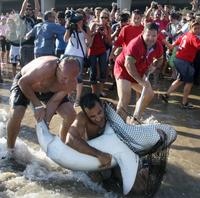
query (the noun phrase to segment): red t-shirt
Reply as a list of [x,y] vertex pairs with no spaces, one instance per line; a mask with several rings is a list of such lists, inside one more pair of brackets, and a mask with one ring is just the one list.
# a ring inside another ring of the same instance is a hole
[[149,19],[145,21],[147,22],[146,23],[152,22],[156,23],[159,27],[159,31],[166,30],[167,26],[168,23],[170,23],[165,20],[155,19],[157,20]]
[[118,37],[114,44],[114,46],[118,47],[123,46],[121,47],[126,47],[132,39],[136,37],[140,34],[141,34],[144,28],[144,26],[142,25],[138,26],[130,25],[126,25],[126,26],[122,28]]
[[124,65],[125,63],[125,56],[133,56],[136,61],[135,65],[137,70],[141,77],[142,77],[152,63],[155,57],[157,59],[161,57],[163,53],[163,48],[160,42],[158,40],[156,43],[149,51],[147,51],[142,35],[139,35],[139,36],[132,40],[131,41],[128,45],[126,49],[123,49],[122,53],[118,56],[115,62],[114,70],[114,74],[116,78],[124,79],[128,80],[132,82],[136,82],[128,73]]
[[95,35],[94,38],[92,46],[88,49],[88,56],[97,56],[103,54],[105,51],[106,53],[106,46],[101,34],[99,33]]
[[200,48],[200,40],[197,36],[190,32],[187,32],[186,34],[178,38],[173,44],[179,46],[177,51],[176,53],[176,57],[190,62],[193,62],[196,56],[197,52]]
[[166,37],[163,33],[159,32],[158,31],[158,35],[157,40],[164,45],[163,41],[164,39],[165,41]]
[[162,21],[164,30],[166,30],[168,25],[170,21],[167,19],[163,19]]

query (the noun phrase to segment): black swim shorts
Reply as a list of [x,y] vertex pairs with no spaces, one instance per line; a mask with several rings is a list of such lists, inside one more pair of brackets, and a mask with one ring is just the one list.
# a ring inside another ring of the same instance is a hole
[[[28,104],[29,106],[30,101],[26,97],[21,90],[18,84],[18,82],[21,77],[22,76],[20,72],[15,76],[12,86],[10,90],[11,93],[10,98],[10,103],[11,107],[19,106],[23,106],[27,107]],[[35,92],[35,93],[39,100],[45,103],[46,104],[55,93],[52,92],[42,93]],[[69,102],[69,100],[67,96],[65,96],[61,102],[60,104],[64,103],[65,102]]]

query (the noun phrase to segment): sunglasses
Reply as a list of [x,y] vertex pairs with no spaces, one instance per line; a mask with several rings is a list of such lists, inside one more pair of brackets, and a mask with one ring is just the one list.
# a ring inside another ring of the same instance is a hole
[[108,19],[108,17],[99,17],[102,19]]

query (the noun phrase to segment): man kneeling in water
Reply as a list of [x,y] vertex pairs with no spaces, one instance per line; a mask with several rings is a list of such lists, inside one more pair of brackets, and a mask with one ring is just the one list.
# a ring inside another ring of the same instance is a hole
[[103,133],[105,128],[106,122],[106,118],[104,110],[102,103],[98,97],[94,94],[90,93],[83,96],[80,101],[80,104],[82,111],[78,113],[67,134],[66,143],[67,144],[76,150],[82,153],[86,154],[91,155],[98,158],[101,164],[101,168],[107,168],[111,165],[111,161],[112,157],[111,155],[98,150],[93,147],[90,146],[87,142],[87,140],[97,137]]

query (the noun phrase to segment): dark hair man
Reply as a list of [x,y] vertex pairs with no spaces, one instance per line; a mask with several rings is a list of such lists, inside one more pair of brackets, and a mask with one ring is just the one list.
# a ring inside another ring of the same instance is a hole
[[[117,111],[126,122],[128,105],[131,97],[131,89],[134,89],[136,92],[141,93],[144,86],[145,88],[144,97],[139,99],[136,104],[135,113],[134,111],[134,116],[137,121],[141,116],[145,109],[153,98],[154,94],[153,90],[149,81],[145,81],[145,75],[149,69],[152,70],[162,64],[163,60],[163,48],[161,44],[157,39],[158,35],[158,26],[154,23],[147,23],[144,28],[143,33],[131,41],[128,45],[117,58],[115,62],[114,71],[115,78],[117,83],[117,89],[119,100],[117,107]],[[141,99],[143,104],[140,106]]]
[[66,143],[73,148],[78,151],[98,158],[101,163],[102,167],[102,168],[109,167],[111,163],[111,158],[112,158],[110,154],[102,152],[89,145],[88,144],[86,140],[94,138],[102,134],[104,131],[106,123],[106,117],[105,115],[103,106],[100,100],[95,94],[90,93],[81,97],[80,104],[82,111],[78,113],[68,132],[66,140]]

